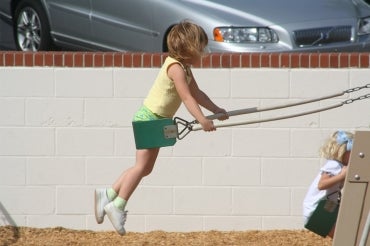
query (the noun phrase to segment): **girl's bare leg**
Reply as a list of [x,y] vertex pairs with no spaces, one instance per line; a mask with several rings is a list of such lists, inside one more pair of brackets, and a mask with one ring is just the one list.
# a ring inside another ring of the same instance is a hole
[[335,229],[336,225],[334,225],[328,235],[331,239],[332,238],[334,237]]
[[117,192],[118,196],[128,201],[128,200],[140,182],[142,178],[150,174],[153,169],[155,162],[159,152],[159,148],[154,148],[150,149],[142,149],[136,151],[136,162],[134,166],[128,169],[124,172],[121,175],[118,179],[113,185],[113,189]]

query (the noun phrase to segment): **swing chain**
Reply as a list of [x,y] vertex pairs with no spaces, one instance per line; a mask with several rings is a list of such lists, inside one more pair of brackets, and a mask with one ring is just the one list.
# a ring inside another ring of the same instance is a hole
[[370,84],[368,84],[363,86],[362,86],[349,89],[344,91],[344,93],[350,93],[361,90],[362,89],[366,88],[370,88]]
[[348,104],[352,103],[356,101],[370,98],[370,94],[365,94],[367,95],[363,95],[357,98],[349,99],[344,101],[343,104]]

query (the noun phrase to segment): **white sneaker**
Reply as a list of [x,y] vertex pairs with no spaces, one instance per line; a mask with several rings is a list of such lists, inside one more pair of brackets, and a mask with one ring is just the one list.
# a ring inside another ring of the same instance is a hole
[[103,188],[99,189],[96,189],[95,192],[95,217],[98,224],[101,224],[104,220],[105,213],[104,208],[110,201],[107,195],[107,189]]
[[104,208],[105,211],[112,224],[116,230],[120,235],[124,235],[126,232],[124,227],[126,220],[127,215],[127,211],[122,211],[116,207],[114,206],[113,202],[109,202]]

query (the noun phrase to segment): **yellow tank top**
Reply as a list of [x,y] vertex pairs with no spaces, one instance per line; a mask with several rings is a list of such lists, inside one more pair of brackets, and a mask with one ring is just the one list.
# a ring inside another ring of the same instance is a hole
[[189,84],[191,81],[190,68],[186,68],[178,61],[171,57],[167,57],[148,95],[144,101],[144,105],[151,111],[155,114],[164,117],[172,118],[180,106],[181,104],[181,99],[178,94],[173,81],[169,78],[167,73],[169,66],[175,63],[180,64],[183,68],[186,74],[187,83]]

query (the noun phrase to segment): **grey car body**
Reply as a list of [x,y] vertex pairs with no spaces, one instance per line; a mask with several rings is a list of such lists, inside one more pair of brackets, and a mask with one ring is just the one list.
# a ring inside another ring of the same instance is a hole
[[81,50],[128,51],[161,52],[166,50],[166,36],[173,25],[185,19],[201,25],[205,30],[209,38],[208,51],[213,52],[324,52],[335,51],[370,51],[370,7],[361,0],[196,0],[0,0],[0,16],[14,25],[14,34],[16,45],[19,50],[49,50],[56,47],[53,45]]

